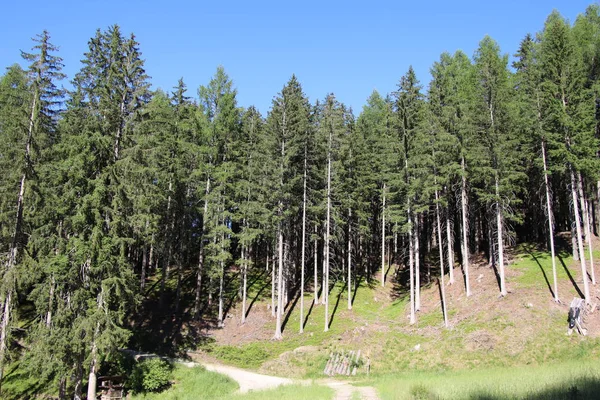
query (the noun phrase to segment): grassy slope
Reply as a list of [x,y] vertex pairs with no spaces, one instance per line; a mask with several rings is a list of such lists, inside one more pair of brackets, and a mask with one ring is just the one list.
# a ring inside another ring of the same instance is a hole
[[[438,288],[434,285],[422,291],[422,309],[418,314],[418,323],[412,326],[408,324],[408,302],[405,289],[400,287],[381,289],[375,281],[371,287],[362,282],[354,300],[353,311],[346,310],[346,292],[341,283],[335,286],[330,295],[330,311],[339,302],[329,332],[323,333],[324,308],[321,304],[312,308],[303,334],[299,334],[299,306],[293,307],[284,331],[284,341],[274,341],[266,339],[236,344],[230,342],[223,347],[219,339],[207,349],[211,354],[225,362],[244,367],[258,369],[262,372],[298,377],[322,377],[322,369],[331,350],[359,350],[370,357],[372,374],[384,376],[393,372],[430,371],[449,371],[516,366],[540,365],[574,359],[589,360],[597,358],[599,353],[597,336],[600,330],[590,328],[590,337],[566,336],[566,316],[571,297],[578,295],[569,276],[581,287],[579,267],[567,254],[561,254],[558,263],[559,293],[564,304],[558,305],[553,302],[549,288],[552,284],[552,267],[549,255],[532,247],[520,246],[512,258],[513,263],[507,268],[508,296],[500,299],[493,271],[484,264],[471,270],[473,295],[467,299],[464,295],[464,286],[459,282],[446,288],[451,329],[443,329]],[[274,322],[266,317],[267,323],[257,330],[256,336],[264,337],[274,330]],[[242,327],[233,323],[222,334],[227,335]],[[310,309],[312,296],[308,293],[305,298],[305,309]],[[454,268],[457,281],[463,278],[459,268]],[[248,317],[260,312],[261,307],[255,307]],[[597,296],[597,289],[592,287],[593,296]],[[596,252],[596,259],[600,259],[600,253]],[[252,337],[252,331],[244,335]]]

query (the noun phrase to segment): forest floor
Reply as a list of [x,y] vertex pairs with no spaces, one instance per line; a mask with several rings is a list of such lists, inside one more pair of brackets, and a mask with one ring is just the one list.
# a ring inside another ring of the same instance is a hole
[[[324,305],[314,303],[312,291],[304,294],[304,333],[300,333],[299,298],[292,299],[284,311],[283,341],[272,340],[276,321],[271,315],[270,284],[258,281],[249,289],[249,306],[246,322],[242,325],[240,304],[235,304],[229,311],[223,328],[204,327],[202,333],[210,339],[208,344],[199,347],[202,357],[214,357],[222,362],[268,374],[294,378],[322,378],[324,366],[332,352],[361,350],[363,364],[355,378],[367,379],[367,364],[371,374],[380,375],[413,371],[449,371],[480,368],[537,365],[574,359],[589,359],[598,357],[600,340],[600,294],[599,287],[589,283],[594,312],[586,314],[585,323],[589,335],[567,335],[567,313],[572,297],[582,297],[583,285],[580,265],[563,249],[556,258],[560,304],[553,301],[553,278],[551,258],[547,252],[530,245],[521,245],[509,250],[506,271],[508,296],[500,297],[496,272],[480,254],[472,256],[470,270],[471,296],[466,297],[463,274],[458,264],[454,269],[455,283],[445,286],[449,328],[444,327],[439,284],[434,277],[438,272],[435,259],[421,268],[422,281],[421,304],[415,324],[409,325],[409,302],[405,269],[388,268],[385,288],[377,280],[359,282],[358,289],[352,293],[352,310],[347,309],[347,289],[342,279],[335,284],[330,293],[330,324],[328,332],[324,332]],[[595,251],[595,260],[600,259],[600,252]]]

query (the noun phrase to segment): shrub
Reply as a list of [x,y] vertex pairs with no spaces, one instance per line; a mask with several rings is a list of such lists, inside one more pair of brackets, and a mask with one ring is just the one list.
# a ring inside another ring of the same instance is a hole
[[144,392],[158,392],[165,389],[170,385],[170,381],[172,377],[172,366],[167,362],[158,358],[152,358],[141,361],[134,366],[130,379],[130,385],[132,390],[137,393]]

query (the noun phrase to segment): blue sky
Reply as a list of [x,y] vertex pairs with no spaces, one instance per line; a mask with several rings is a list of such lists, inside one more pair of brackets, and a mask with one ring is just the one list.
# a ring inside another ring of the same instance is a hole
[[198,85],[207,84],[219,64],[223,65],[238,89],[238,102],[242,106],[256,105],[265,116],[273,99],[292,74],[296,74],[312,103],[332,92],[358,115],[366,99],[375,88],[383,95],[394,90],[400,78],[412,64],[423,86],[429,82],[429,68],[442,52],[461,49],[471,57],[483,35],[490,34],[499,44],[503,52],[513,54],[526,33],[540,31],[549,12],[556,9],[572,22],[592,2],[579,0],[489,1],[386,1],[372,0],[355,3],[351,1],[225,1],[221,2],[129,0],[32,1],[22,2],[8,0],[0,7],[3,17],[0,26],[0,69],[20,61],[20,50],[30,50],[32,43],[29,39],[44,29],[49,31],[64,60],[66,73],[72,78],[77,71],[88,41],[97,28],[105,29],[115,23],[120,25],[124,34],[134,33],[138,40],[153,87],[170,90],[182,76],[189,87],[189,95],[196,97]]

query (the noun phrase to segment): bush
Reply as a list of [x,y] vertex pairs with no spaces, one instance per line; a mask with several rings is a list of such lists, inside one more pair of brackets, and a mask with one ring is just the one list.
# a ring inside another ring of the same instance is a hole
[[137,393],[144,392],[159,392],[169,387],[172,376],[172,366],[167,362],[158,358],[152,358],[150,359],[146,359],[136,364],[133,369],[130,379],[130,385],[132,390]]

